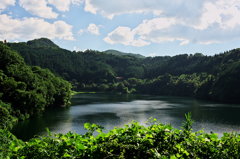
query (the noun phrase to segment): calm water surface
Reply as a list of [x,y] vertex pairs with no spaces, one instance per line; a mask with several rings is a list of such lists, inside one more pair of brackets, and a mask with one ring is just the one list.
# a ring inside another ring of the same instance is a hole
[[101,125],[105,127],[105,132],[116,127],[114,126],[122,127],[133,120],[137,120],[140,124],[145,125],[145,121],[152,117],[165,124],[171,123],[173,127],[180,128],[182,122],[185,118],[184,114],[192,111],[192,117],[195,121],[193,125],[193,130],[196,131],[203,129],[207,132],[213,131],[214,133],[218,133],[220,138],[224,132],[228,132],[235,131],[240,133],[240,104],[226,104],[207,101],[184,97],[154,96],[150,95],[128,95],[106,94],[81,94],[73,96],[71,101],[73,106],[66,108],[55,108],[46,110],[42,116],[33,118],[29,120],[15,123],[12,132],[14,134],[19,138],[25,141],[37,135],[45,135],[47,126],[51,132],[58,133],[66,133],[70,131],[80,134],[84,134],[86,131],[84,128],[84,122],[93,123]]

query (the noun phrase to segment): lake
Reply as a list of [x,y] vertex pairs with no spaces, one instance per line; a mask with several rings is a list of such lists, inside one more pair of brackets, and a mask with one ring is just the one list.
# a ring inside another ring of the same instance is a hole
[[240,104],[227,104],[185,97],[162,96],[126,94],[121,95],[115,94],[79,94],[73,96],[71,100],[73,106],[64,108],[57,108],[47,109],[42,116],[36,117],[29,120],[19,122],[14,124],[14,128],[10,131],[25,142],[36,135],[43,135],[47,134],[46,128],[48,127],[52,133],[66,133],[70,131],[80,134],[85,134],[84,123],[93,123],[101,125],[105,127],[104,133],[115,127],[122,127],[133,120],[138,121],[141,125],[145,125],[145,122],[151,117],[155,118],[159,121],[165,124],[171,123],[174,128],[180,128],[185,116],[188,112],[192,112],[192,118],[195,122],[193,124],[193,131],[197,131],[203,129],[206,133],[212,131],[221,137],[224,132],[228,132],[235,131],[240,133]]

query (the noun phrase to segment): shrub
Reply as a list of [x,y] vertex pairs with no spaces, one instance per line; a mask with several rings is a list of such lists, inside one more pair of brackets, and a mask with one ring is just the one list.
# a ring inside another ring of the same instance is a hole
[[[222,138],[218,139],[217,133],[206,133],[202,130],[197,132],[192,132],[191,126],[193,122],[190,112],[186,117],[186,121],[182,126],[182,130],[174,129],[171,124],[165,125],[156,121],[156,119],[147,122],[149,126],[147,127],[140,125],[138,122],[134,121],[122,128],[115,128],[107,133],[102,132],[103,127],[93,124],[86,123],[84,126],[88,131],[86,134],[82,135],[70,132],[65,135],[61,134],[55,134],[53,138],[52,135],[48,130],[48,137],[42,136],[34,138],[22,145],[16,147],[12,146],[9,147],[12,152],[10,157],[15,158],[84,158],[88,159],[99,158],[158,158],[166,159],[169,158],[173,159],[180,158],[240,158],[240,136],[236,133],[224,133]],[[99,133],[96,137],[92,136],[95,130]]]

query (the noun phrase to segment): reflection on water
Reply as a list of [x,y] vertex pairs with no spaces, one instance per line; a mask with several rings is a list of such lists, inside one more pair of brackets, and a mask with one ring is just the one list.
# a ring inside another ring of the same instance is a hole
[[105,132],[116,127],[114,126],[122,127],[134,120],[138,121],[141,125],[145,125],[145,123],[150,117],[154,117],[159,121],[165,124],[171,123],[173,127],[180,129],[182,122],[185,118],[184,114],[192,111],[192,116],[195,121],[193,125],[193,130],[196,131],[203,129],[207,132],[213,131],[221,137],[223,132],[228,132],[235,131],[240,133],[240,118],[239,114],[240,110],[240,105],[234,104],[225,104],[208,101],[193,99],[195,98],[161,96],[141,95],[127,95],[105,94],[81,94],[73,96],[72,101],[72,106],[68,108],[56,108],[47,110],[41,117],[32,118],[32,119],[14,124],[14,127],[12,131],[20,139],[27,140],[35,135],[41,135],[46,134],[46,127],[48,127],[51,132],[60,133],[66,133],[70,131],[75,132],[83,135],[86,131],[83,126],[85,122],[98,124],[105,127]]

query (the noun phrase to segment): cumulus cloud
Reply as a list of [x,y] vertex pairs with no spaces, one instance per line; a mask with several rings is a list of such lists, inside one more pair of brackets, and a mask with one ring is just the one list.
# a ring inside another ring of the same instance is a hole
[[15,5],[15,0],[4,0],[0,1],[0,13],[1,11],[2,10],[6,9],[9,5]]
[[79,5],[81,3],[83,3],[83,0],[48,0],[48,3],[53,5],[60,11],[69,11],[70,4],[74,4]]
[[171,0],[165,1],[153,0],[149,1],[143,0],[113,0],[115,1],[104,0],[98,1],[100,0],[85,0],[85,6],[84,10],[92,13],[95,14],[99,13],[100,14],[107,18],[112,19],[115,15],[119,15],[127,13],[136,13],[151,12],[156,15],[175,16],[171,14],[176,12],[179,16],[186,14],[187,11],[193,13],[186,16],[189,16],[198,15],[201,10],[201,6],[205,0],[192,1],[193,0]]
[[[80,4],[84,2],[84,0],[19,0],[19,5],[25,9],[25,10],[34,15],[36,15],[43,18],[57,18],[58,14],[52,11],[52,7],[47,6],[47,4],[50,4],[54,6],[60,11],[69,11],[69,8],[71,4],[79,5]],[[8,0],[6,1],[12,1],[10,2],[14,1],[15,3],[15,0]],[[1,1],[0,4],[2,3]],[[6,3],[5,1],[4,4]],[[0,8],[1,10],[1,6]]]
[[108,34],[108,37],[104,38],[104,41],[111,44],[117,43],[121,43],[125,45],[130,45],[130,44],[134,39],[134,34],[131,30],[131,28],[127,27],[121,27],[121,26],[115,29],[115,30]]
[[150,42],[154,43],[171,42],[176,40],[180,42],[180,45],[188,45],[190,42],[204,44],[219,43],[237,39],[240,39],[239,33],[240,20],[240,0],[194,0],[196,1],[188,0],[171,0],[165,1],[153,0],[149,1],[143,0],[117,0],[113,1],[105,0],[85,0],[85,11],[95,14],[100,14],[104,17],[112,19],[117,15],[135,13],[151,13],[156,16],[150,20],[144,20],[138,27],[123,29],[125,26],[118,27],[104,38],[104,41],[111,44],[120,43],[127,45],[140,46],[149,45]]
[[144,20],[142,24],[141,24],[135,29],[134,30],[136,33],[141,34],[148,34],[153,30],[159,30],[170,27],[172,25],[174,25],[176,20],[172,18],[166,19],[168,18],[154,18],[156,19],[148,20]]
[[96,25],[92,23],[90,23],[87,29],[87,31],[91,33],[91,34],[100,35],[99,30],[99,26]]
[[136,39],[134,39],[135,33],[136,32],[130,29],[132,28],[126,27],[121,27],[121,26],[115,29],[115,30],[108,34],[108,36],[103,39],[106,42],[110,44],[120,43],[126,45],[131,45],[141,47],[139,46],[149,45],[150,43],[140,38]]
[[48,3],[53,5],[60,11],[69,11],[69,7],[71,3],[71,0],[48,0]]
[[91,34],[100,35],[99,29],[101,28],[99,27],[104,27],[102,25],[98,25],[98,26],[92,23],[90,23],[87,29],[80,29],[78,32],[79,36],[80,35],[85,32],[89,32]]
[[[131,45],[139,47],[152,44],[150,42],[150,41],[155,42],[172,41],[175,39],[166,35],[161,35],[159,34],[164,34],[159,32],[160,31],[166,28],[167,28],[173,24],[175,24],[175,20],[173,19],[167,20],[169,19],[161,18],[155,18],[157,19],[149,20],[144,20],[142,24],[132,30],[128,27],[119,27],[115,29],[115,30],[108,34],[108,36],[103,39],[106,42],[110,44],[120,43],[126,45]],[[135,38],[136,35],[138,35],[138,38]]]
[[151,43],[147,41],[143,41],[145,40],[139,38],[139,39],[132,41],[131,45],[139,47],[147,45],[150,45]]
[[36,15],[43,18],[47,18],[49,19],[53,18],[57,18],[58,14],[52,11],[52,8],[47,6],[47,1],[45,0],[19,0],[19,5],[25,9],[25,10],[34,15]]
[[14,19],[10,16],[8,16],[5,14],[1,15],[0,16],[0,22],[1,20],[0,27],[0,37],[4,39],[13,40],[19,39],[24,40],[34,39],[36,38],[45,37],[51,39],[57,38],[60,39],[71,40],[75,40],[72,33],[72,26],[67,24],[63,21],[57,21],[52,24],[43,20],[44,19],[32,18]]

